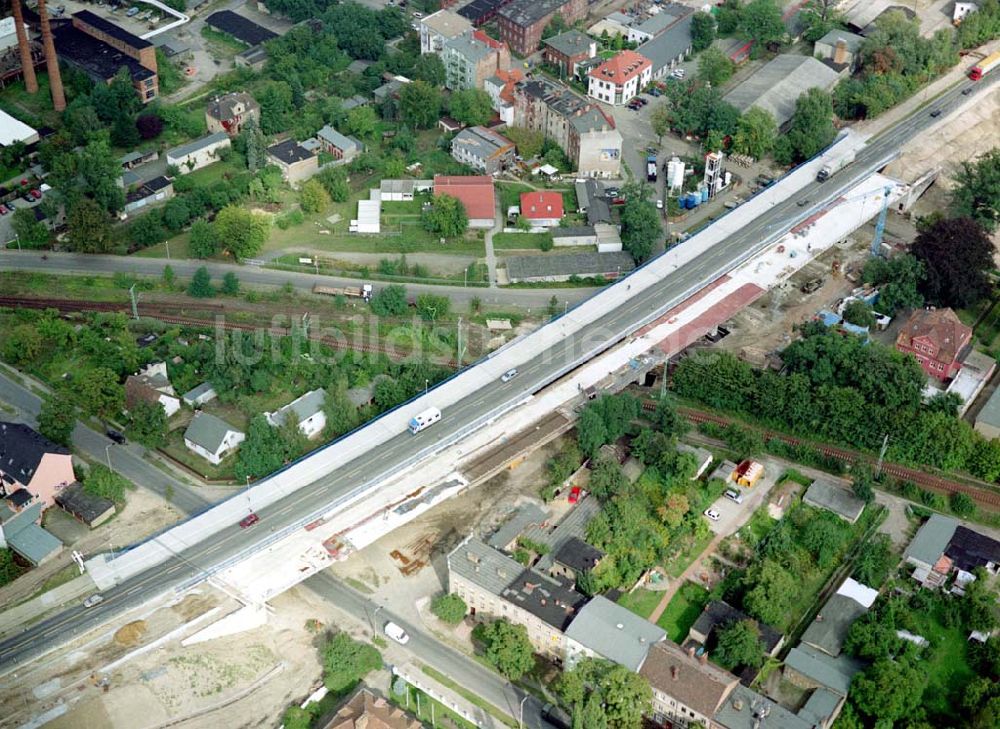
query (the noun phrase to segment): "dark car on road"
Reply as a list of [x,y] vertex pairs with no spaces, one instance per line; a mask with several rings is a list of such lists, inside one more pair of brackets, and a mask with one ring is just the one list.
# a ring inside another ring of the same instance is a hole
[[118,444],[123,445],[127,445],[127,440],[125,436],[118,431],[109,428],[106,432],[106,436],[111,440]]

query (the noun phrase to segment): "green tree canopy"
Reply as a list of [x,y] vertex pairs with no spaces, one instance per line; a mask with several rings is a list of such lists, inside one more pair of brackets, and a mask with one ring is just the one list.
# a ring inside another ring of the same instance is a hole
[[652,698],[652,692],[648,682],[643,676],[611,662],[587,657],[579,662],[572,670],[564,671],[555,684],[555,688],[561,703],[571,711],[575,727],[621,729],[639,729],[643,723],[643,716]]
[[498,671],[511,680],[516,680],[535,666],[534,650],[528,637],[527,630],[523,625],[516,625],[504,619],[478,625],[473,635],[484,644],[484,653],[487,660],[496,667]]
[[167,419],[165,409],[161,403],[139,402],[129,409],[129,434],[132,439],[150,448],[157,448],[164,444],[167,432]]
[[211,282],[211,276],[207,268],[203,266],[197,269],[190,282],[187,291],[188,295],[198,298],[206,298],[215,297],[216,291]]
[[879,299],[877,303],[880,312],[892,316],[902,309],[923,307],[924,300],[919,288],[925,276],[925,270],[923,264],[911,254],[905,254],[896,256],[888,260],[880,257],[868,258],[863,271],[863,279],[865,283],[873,284],[879,288]]
[[89,253],[106,253],[112,250],[114,243],[110,222],[107,212],[94,200],[87,198],[81,198],[70,204],[69,212],[67,216],[67,243],[74,252]]
[[698,79],[707,83],[714,87],[723,85],[732,75],[735,70],[735,65],[729,57],[719,49],[712,47],[704,50],[698,57]]
[[442,99],[440,90],[421,80],[417,80],[403,86],[400,91],[400,107],[403,120],[412,126],[419,129],[425,129],[434,127],[441,116],[441,107]]
[[699,11],[692,16],[691,25],[691,30],[692,48],[695,53],[702,51],[708,48],[716,38],[716,21],[710,13]]
[[737,152],[758,159],[765,157],[773,148],[778,135],[777,125],[773,115],[768,111],[756,106],[752,106],[741,116],[733,142],[733,149]]
[[38,430],[42,435],[56,443],[66,446],[71,445],[72,434],[76,424],[77,414],[76,408],[64,398],[50,393],[43,398],[38,421]]
[[731,669],[742,666],[757,668],[763,663],[764,651],[759,626],[752,620],[747,619],[732,622],[719,630],[714,657],[717,663],[727,668]]
[[400,316],[406,313],[407,307],[407,296],[405,287],[398,284],[393,284],[382,288],[375,293],[371,300],[370,305],[373,312],[379,316]]
[[913,714],[920,705],[924,690],[928,682],[928,672],[912,665],[906,659],[894,660],[882,657],[854,678],[851,685],[851,697],[856,706],[864,713],[879,721],[895,722]]
[[773,0],[750,0],[739,12],[738,28],[740,36],[744,39],[762,46],[782,40],[786,34],[781,7]]
[[544,143],[544,137],[541,132],[522,127],[512,126],[508,126],[504,133],[515,145],[519,154],[525,159],[531,159],[536,157],[541,153]]
[[952,208],[956,216],[972,218],[988,232],[994,232],[1000,220],[1000,147],[996,147],[972,162],[963,162],[961,170],[956,174],[955,180],[956,184],[952,192]]
[[918,235],[911,248],[913,256],[924,265],[925,275],[920,285],[921,292],[928,301],[937,305],[958,308],[967,308],[977,303],[992,290],[988,274],[994,267],[993,257],[995,249],[991,239],[980,225],[971,218],[940,219]]
[[34,249],[41,248],[48,244],[51,236],[50,232],[43,222],[36,220],[34,209],[28,208],[17,208],[12,216],[12,227],[20,246],[24,248]]
[[833,109],[831,96],[820,88],[810,88],[797,99],[794,113],[792,117],[787,135],[787,139],[794,161],[801,161],[812,157],[831,144],[837,134],[833,122]]
[[345,693],[352,688],[368,673],[381,667],[382,657],[378,650],[371,645],[354,640],[346,633],[341,632],[332,637],[323,649],[324,683],[327,689],[337,693]]
[[209,221],[201,220],[197,220],[191,225],[189,247],[191,254],[198,258],[208,258],[218,252],[219,244],[215,229]]
[[467,606],[462,598],[453,593],[446,593],[437,596],[432,601],[431,606],[431,610],[438,618],[447,623],[454,625],[460,624],[468,610]]
[[655,205],[649,198],[652,189],[647,185],[631,183],[624,187],[625,204],[621,211],[621,233],[623,248],[630,253],[637,262],[643,262],[651,256],[657,240],[661,237],[663,232],[661,218]]
[[468,217],[463,203],[456,198],[445,194],[435,196],[432,205],[422,212],[421,220],[423,227],[434,235],[450,238],[462,235],[468,229]]
[[92,495],[110,500],[120,507],[125,502],[125,490],[135,488],[129,481],[101,464],[93,464],[83,481],[83,487],[86,492]]
[[253,212],[237,205],[228,205],[220,210],[213,223],[215,235],[223,249],[229,252],[236,259],[252,258],[260,252],[269,234],[269,220],[265,215]]
[[300,203],[303,211],[307,213],[316,213],[325,209],[330,203],[330,198],[322,183],[318,180],[314,178],[303,183],[300,190]]
[[489,95],[484,90],[473,88],[456,91],[451,95],[449,103],[450,115],[456,120],[468,125],[482,125],[487,123],[492,117],[494,113]]

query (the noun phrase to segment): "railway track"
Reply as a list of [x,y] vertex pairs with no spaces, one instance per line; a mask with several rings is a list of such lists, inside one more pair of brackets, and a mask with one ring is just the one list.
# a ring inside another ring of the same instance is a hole
[[[157,302],[142,304],[142,316],[167,323],[193,327],[212,327],[219,326],[230,331],[257,331],[262,328],[261,324],[199,318],[192,316],[185,316],[182,312],[199,312],[207,314],[223,314],[227,312],[222,304],[206,302],[192,306],[184,303]],[[0,308],[56,309],[62,314],[90,312],[131,314],[131,306],[127,303],[86,301],[62,299],[7,297],[0,296]],[[366,354],[383,354],[396,361],[407,360],[413,356],[413,352],[396,348],[387,348],[377,344],[355,341],[310,333],[309,339],[342,351],[354,351]],[[294,327],[269,324],[265,329],[279,336],[291,336]],[[449,357],[431,356],[426,358],[433,363],[454,368],[458,364]]]
[[[928,471],[883,461],[881,470],[897,479],[911,482],[930,491],[946,495],[958,492],[966,494],[981,506],[994,511],[1000,510],[1000,494],[988,488],[946,478]],[[863,463],[870,466],[877,466],[877,459],[873,456],[850,449],[807,441],[782,433],[766,429],[758,429],[767,440],[776,439],[793,446],[807,446],[815,449],[829,457],[835,458],[847,464]],[[685,407],[679,407],[677,412],[695,424],[710,423],[723,427],[733,424],[735,420],[712,413]],[[657,405],[655,401],[643,400],[642,407],[645,412],[654,412]]]

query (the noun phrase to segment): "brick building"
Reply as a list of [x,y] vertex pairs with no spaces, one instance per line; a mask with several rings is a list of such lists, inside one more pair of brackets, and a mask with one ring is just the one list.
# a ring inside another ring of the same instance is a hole
[[597,42],[592,38],[574,28],[561,34],[549,38],[543,41],[543,61],[557,68],[561,78],[577,76],[577,64],[588,59],[595,57],[597,53]]
[[497,15],[500,32],[500,39],[508,44],[512,51],[522,56],[530,55],[538,49],[544,29],[557,13],[561,16],[567,25],[572,25],[586,16],[588,4],[586,0],[516,0],[499,10]]
[[901,352],[913,355],[927,375],[943,381],[954,377],[961,368],[961,359],[971,340],[972,329],[960,321],[955,313],[949,308],[941,309],[926,309],[915,311],[901,329],[896,341],[896,349]]
[[259,126],[260,118],[260,106],[251,95],[245,92],[233,92],[212,99],[206,107],[206,123],[209,133],[224,131],[231,137],[239,135],[247,121],[252,118]]

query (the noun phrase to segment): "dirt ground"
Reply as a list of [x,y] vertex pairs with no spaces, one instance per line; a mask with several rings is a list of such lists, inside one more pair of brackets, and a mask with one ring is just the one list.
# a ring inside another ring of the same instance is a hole
[[58,508],[50,509],[45,515],[44,526],[64,543],[66,549],[53,560],[27,573],[14,582],[0,589],[0,606],[9,606],[20,602],[38,593],[46,581],[72,565],[71,551],[76,550],[82,552],[86,557],[135,542],[166,526],[177,522],[181,517],[180,513],[156,495],[141,488],[126,493],[126,506],[108,522],[92,530]]

